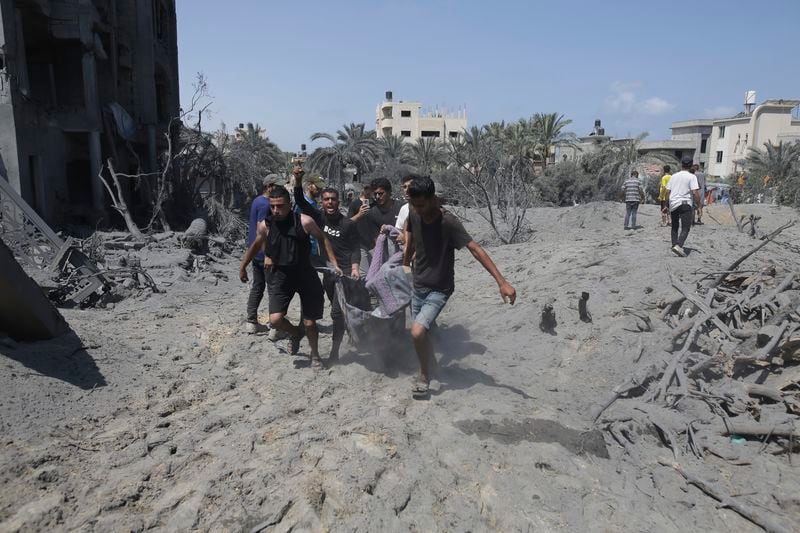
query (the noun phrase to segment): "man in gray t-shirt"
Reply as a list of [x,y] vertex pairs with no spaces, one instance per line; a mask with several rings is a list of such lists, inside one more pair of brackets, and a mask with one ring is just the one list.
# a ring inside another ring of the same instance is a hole
[[435,194],[435,185],[429,177],[421,176],[412,180],[407,190],[411,207],[405,229],[404,266],[410,266],[412,257],[415,257],[413,275],[414,285],[412,295],[412,319],[411,334],[420,364],[420,372],[412,389],[412,396],[418,400],[428,396],[429,379],[428,362],[433,353],[429,331],[454,289],[454,250],[466,247],[480,264],[490,273],[497,283],[502,299],[513,304],[516,298],[516,291],[503,277],[490,257],[469,235],[457,217],[440,207]]

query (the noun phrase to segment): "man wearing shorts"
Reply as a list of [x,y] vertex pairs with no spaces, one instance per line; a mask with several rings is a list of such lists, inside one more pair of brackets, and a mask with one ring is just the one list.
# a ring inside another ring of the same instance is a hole
[[435,195],[435,185],[429,177],[416,177],[411,183],[407,190],[411,207],[405,229],[404,266],[409,266],[414,257],[412,304],[412,319],[411,334],[420,364],[420,371],[412,389],[413,398],[427,398],[429,386],[429,358],[434,355],[428,332],[454,290],[454,250],[466,247],[480,264],[490,273],[497,283],[504,302],[515,303],[516,291],[503,277],[490,257],[469,235],[457,217],[440,207]]
[[341,271],[330,243],[312,218],[292,211],[288,191],[284,188],[275,188],[269,194],[271,217],[258,223],[257,237],[246,253],[240,265],[240,279],[244,282],[248,281],[246,267],[258,250],[264,248],[266,277],[269,295],[269,315],[271,327],[290,334],[290,353],[297,354],[304,330],[289,322],[285,317],[290,303],[295,294],[299,294],[301,300],[302,320],[309,343],[312,368],[321,368],[322,364],[318,350],[318,332],[315,322],[323,317],[324,299],[323,289],[318,276],[311,264],[311,249],[310,236],[324,244],[329,260],[340,276]]

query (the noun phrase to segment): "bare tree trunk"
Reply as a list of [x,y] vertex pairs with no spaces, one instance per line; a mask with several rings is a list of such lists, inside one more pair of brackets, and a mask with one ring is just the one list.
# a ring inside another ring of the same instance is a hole
[[737,228],[740,233],[744,231],[743,230],[741,223],[736,214],[733,203],[733,199],[731,197],[728,202],[729,207],[733,218],[737,226]]
[[110,196],[114,208],[123,218],[129,232],[133,235],[136,240],[142,241],[146,240],[142,232],[131,217],[130,212],[125,201],[124,197],[117,173],[114,169],[111,159],[107,159],[107,166],[113,181],[115,193],[112,189],[108,182],[102,175],[102,169],[98,176],[106,188]]
[[165,136],[167,143],[167,151],[165,155],[165,164],[162,172],[157,175],[157,190],[155,200],[153,206],[153,212],[147,226],[148,229],[152,228],[154,221],[158,219],[164,231],[170,231],[170,227],[163,212],[163,206],[164,202],[167,198],[167,183],[173,160],[173,150],[172,133],[174,118],[170,120]]

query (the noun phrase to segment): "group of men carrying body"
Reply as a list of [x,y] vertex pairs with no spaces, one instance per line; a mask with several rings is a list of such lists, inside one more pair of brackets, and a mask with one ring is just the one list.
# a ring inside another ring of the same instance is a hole
[[[703,203],[705,184],[705,177],[697,165],[692,163],[692,158],[687,156],[681,159],[681,171],[671,175],[670,165],[662,167],[665,173],[661,180],[659,194],[659,200],[661,205],[662,225],[671,224],[671,252],[680,257],[686,257],[686,252],[683,248],[691,226],[695,224],[702,224]],[[630,178],[622,184],[622,192],[625,198],[626,210],[624,225],[625,230],[636,229],[636,215],[640,201],[644,201],[644,192],[636,170],[632,170]]]
[[[430,383],[429,359],[434,356],[429,331],[454,290],[454,251],[466,247],[496,281],[503,301],[514,304],[517,292],[503,277],[490,257],[469,235],[457,217],[441,207],[433,182],[428,176],[406,175],[402,180],[407,203],[403,206],[391,198],[391,183],[383,177],[373,180],[352,203],[346,217],[339,211],[339,192],[332,188],[321,188],[322,211],[317,209],[313,190],[302,189],[303,169],[297,166],[293,171],[296,211],[292,210],[288,191],[269,176],[265,179],[263,196],[268,200],[269,212],[263,211],[263,202],[257,198],[251,211],[251,243],[240,264],[240,280],[248,282],[247,267],[252,266],[254,282],[248,302],[248,323],[256,322],[260,269],[269,294],[269,318],[272,328],[289,334],[289,352],[296,355],[304,335],[308,338],[311,366],[321,368],[316,320],[322,319],[325,292],[330,300],[333,324],[332,345],[329,362],[337,361],[345,329],[344,317],[335,294],[337,276],[348,275],[356,280],[366,275],[377,236],[394,228],[402,230],[396,242],[403,247],[403,264],[414,272],[411,305],[411,335],[421,368],[411,390],[415,398],[427,397]],[[295,294],[300,295],[302,324],[293,325],[286,319],[289,303]],[[321,284],[315,268],[323,268],[323,279]],[[318,244],[318,256],[314,255],[311,238]]]

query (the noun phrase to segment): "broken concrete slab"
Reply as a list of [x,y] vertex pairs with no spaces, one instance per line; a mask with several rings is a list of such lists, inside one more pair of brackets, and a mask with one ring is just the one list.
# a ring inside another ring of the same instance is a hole
[[24,271],[14,258],[9,248],[0,239],[0,290],[0,330],[6,331],[12,338],[22,341],[41,340],[50,339],[69,331],[69,327],[63,317],[47,298],[40,288]]

